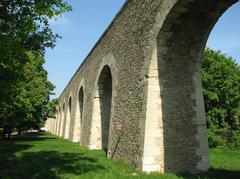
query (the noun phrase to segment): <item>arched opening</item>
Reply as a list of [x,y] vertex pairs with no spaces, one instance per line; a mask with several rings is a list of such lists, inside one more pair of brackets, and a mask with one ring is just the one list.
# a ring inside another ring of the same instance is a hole
[[79,91],[78,97],[79,109],[79,116],[80,124],[82,124],[83,118],[83,110],[84,98],[84,94],[82,86]]
[[231,0],[227,1],[223,0],[214,1],[202,0],[196,0],[194,1],[177,1],[168,14],[160,30],[153,50],[148,79],[148,88],[147,105],[143,163],[143,170],[148,171],[173,172],[186,171],[194,172],[205,171],[209,168],[209,163],[207,133],[204,105],[202,93],[201,64],[202,55],[210,32],[220,16],[232,5],[238,0]]
[[57,109],[56,112],[56,116],[54,126],[54,134],[57,135],[58,131],[58,126],[60,118],[59,109]]
[[84,94],[83,87],[81,87],[79,91],[78,98],[78,103],[79,107],[78,105],[79,114],[79,118],[78,119],[80,123],[80,136],[79,136],[81,139],[81,131],[83,120],[83,115],[84,101]]
[[64,137],[65,133],[64,135],[65,131],[65,125],[66,121],[65,110],[65,102],[62,107],[61,119],[60,128],[60,136],[63,137]]
[[67,139],[69,139],[70,130],[71,116],[72,102],[71,96],[68,101],[68,105],[67,109],[66,118],[65,133],[65,134],[64,138]]
[[106,65],[102,70],[100,76],[98,80],[97,87],[94,98],[93,116],[92,121],[91,139],[90,146],[91,149],[102,149],[106,152],[107,152],[108,146],[109,132],[109,128],[111,113],[112,90],[112,77],[110,68]]
[[56,134],[57,126],[56,128],[58,121],[58,109],[56,113],[56,119],[55,117],[54,123],[53,134]]
[[83,87],[80,87],[80,88],[77,94],[76,95],[76,101],[74,119],[71,123],[71,129],[70,127],[71,132],[70,135],[72,143],[73,142],[81,142],[81,133],[83,117],[84,95]]
[[62,118],[61,107],[59,107],[58,114],[58,118],[57,131],[56,135],[60,136],[60,131]]

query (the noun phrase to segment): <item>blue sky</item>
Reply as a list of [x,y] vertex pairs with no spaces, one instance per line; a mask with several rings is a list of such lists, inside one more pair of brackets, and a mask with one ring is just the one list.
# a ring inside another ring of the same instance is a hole
[[[55,93],[57,98],[59,96],[77,69],[112,20],[123,4],[126,0],[90,0],[86,1],[74,0],[67,0],[74,10],[65,14],[57,21],[52,21],[51,26],[54,32],[60,34],[63,38],[58,40],[54,49],[48,49],[46,53],[46,62],[44,66],[48,72],[50,81],[56,85]],[[208,41],[207,46],[216,50],[220,50],[236,59],[240,65],[240,25],[239,21],[240,17],[240,3],[237,3],[232,7],[221,17],[211,33]]]

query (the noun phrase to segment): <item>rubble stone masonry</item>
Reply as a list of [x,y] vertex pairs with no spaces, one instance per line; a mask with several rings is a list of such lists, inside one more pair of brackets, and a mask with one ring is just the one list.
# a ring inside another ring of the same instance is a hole
[[93,49],[74,75],[60,96],[57,110],[56,119],[49,119],[47,126],[52,133],[80,144],[91,149],[104,149],[109,158],[124,160],[139,170],[148,171],[156,171],[161,173],[187,171],[194,173],[207,170],[209,166],[208,146],[206,124],[201,79],[201,59],[209,33],[219,18],[236,0],[128,0]]

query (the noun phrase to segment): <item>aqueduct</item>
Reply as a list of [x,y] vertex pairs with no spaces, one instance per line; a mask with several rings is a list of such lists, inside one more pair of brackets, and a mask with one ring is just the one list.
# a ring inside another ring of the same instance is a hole
[[206,124],[201,79],[201,58],[209,34],[220,16],[232,5],[238,1],[236,0],[128,0],[93,49],[74,75],[59,98],[59,102],[56,119],[47,121],[48,128],[55,134],[75,142],[79,142],[90,149],[104,149],[110,158],[124,160],[140,170],[146,171],[171,172],[188,171],[193,172],[206,171],[209,167],[208,146]]

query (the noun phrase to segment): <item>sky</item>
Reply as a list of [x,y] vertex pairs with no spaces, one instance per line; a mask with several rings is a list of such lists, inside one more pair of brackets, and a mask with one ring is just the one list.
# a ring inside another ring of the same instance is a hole
[[[96,43],[121,7],[124,4],[125,0],[90,0],[86,1],[76,0],[66,0],[73,7],[73,11],[63,14],[61,18],[56,21],[51,21],[50,24],[54,32],[62,36],[62,39],[58,39],[55,49],[48,49],[46,53],[46,63],[43,65],[48,72],[48,79],[56,86],[54,98],[59,96],[82,62]],[[207,46],[215,50],[220,50],[224,53],[236,59],[238,64],[240,64],[240,22],[239,24],[240,16],[240,3],[237,3],[226,11],[215,26],[210,35]]]

